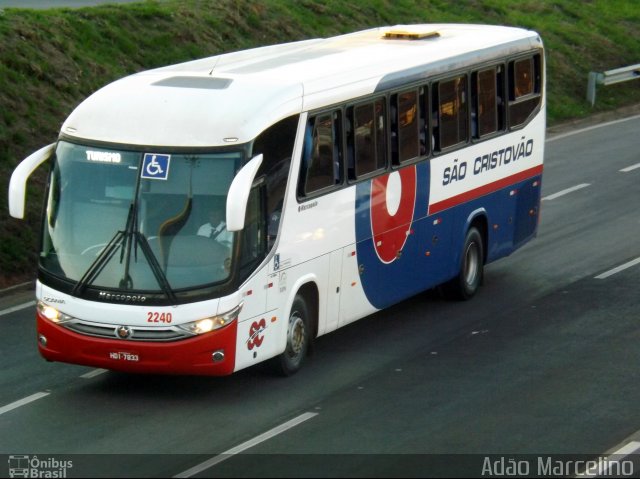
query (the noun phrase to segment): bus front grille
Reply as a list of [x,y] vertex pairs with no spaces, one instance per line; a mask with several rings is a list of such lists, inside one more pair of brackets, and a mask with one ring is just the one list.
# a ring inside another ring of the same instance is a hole
[[[111,324],[105,324],[83,321],[75,319],[75,320],[59,324],[60,326],[80,334],[96,337],[110,339],[116,339],[124,341],[135,341],[164,342],[175,341],[192,337],[193,335],[177,327],[161,328],[151,328],[135,327]],[[124,330],[124,333],[119,332]]]

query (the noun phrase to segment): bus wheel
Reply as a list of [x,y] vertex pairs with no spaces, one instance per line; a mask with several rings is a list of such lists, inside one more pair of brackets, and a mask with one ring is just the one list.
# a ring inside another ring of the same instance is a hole
[[443,285],[443,290],[446,296],[452,299],[463,300],[467,300],[473,297],[477,291],[482,281],[483,276],[484,256],[484,248],[482,236],[476,227],[471,227],[468,231],[465,240],[462,252],[461,265],[458,275],[450,281]]
[[309,349],[310,337],[310,318],[305,298],[298,294],[294,299],[288,321],[286,347],[285,351],[279,356],[275,358],[275,368],[277,373],[284,376],[289,376],[297,372],[300,368]]

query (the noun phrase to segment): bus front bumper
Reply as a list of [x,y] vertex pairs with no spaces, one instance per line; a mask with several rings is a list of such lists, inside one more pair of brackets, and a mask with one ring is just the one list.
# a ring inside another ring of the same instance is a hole
[[234,372],[237,329],[237,320],[222,329],[191,338],[168,342],[154,342],[110,339],[88,336],[71,331],[44,318],[41,314],[37,313],[38,346],[40,353],[46,360],[70,363],[132,373],[201,375],[223,376]]

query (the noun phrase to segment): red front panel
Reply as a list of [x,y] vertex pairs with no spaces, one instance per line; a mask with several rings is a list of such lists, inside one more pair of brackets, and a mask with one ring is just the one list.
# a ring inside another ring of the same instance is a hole
[[[39,335],[44,335],[47,341],[46,348],[39,343],[40,354],[47,360],[64,362],[134,373],[213,375],[227,375],[234,372],[237,329],[236,321],[222,329],[188,339],[171,342],[148,342],[100,338],[78,334],[53,323],[37,313],[37,330]],[[224,360],[215,363],[212,358],[213,351],[224,350]]]

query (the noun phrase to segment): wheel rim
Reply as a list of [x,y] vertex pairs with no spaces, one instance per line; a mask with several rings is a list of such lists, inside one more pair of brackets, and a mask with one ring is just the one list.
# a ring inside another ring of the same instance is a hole
[[292,358],[296,358],[302,355],[305,344],[305,326],[304,321],[300,316],[298,312],[293,312],[289,321],[289,326],[287,346],[288,355]]
[[478,268],[480,259],[479,256],[479,249],[477,243],[473,241],[469,243],[465,252],[465,269],[464,273],[465,283],[469,286],[473,286],[477,280],[478,274]]

